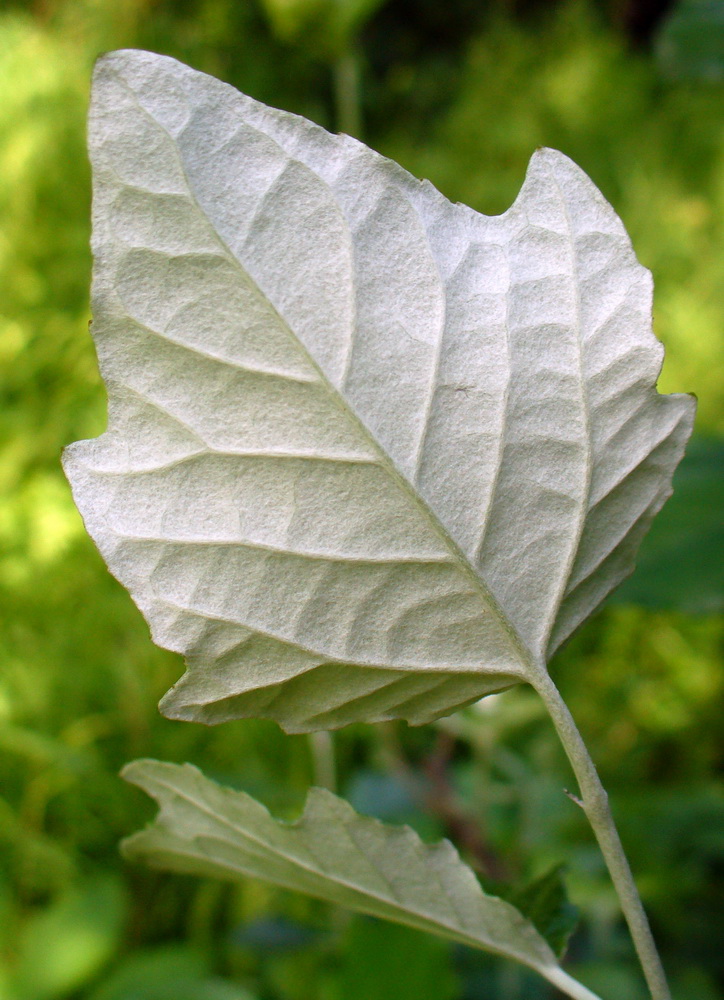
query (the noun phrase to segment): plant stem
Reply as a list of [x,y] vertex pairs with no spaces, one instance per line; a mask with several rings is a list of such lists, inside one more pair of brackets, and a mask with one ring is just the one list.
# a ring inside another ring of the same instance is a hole
[[336,767],[334,743],[332,734],[326,730],[309,733],[309,740],[315,785],[325,788],[334,793],[336,792]]
[[360,78],[359,61],[355,52],[350,47],[337,59],[333,66],[333,78],[335,109],[336,129],[353,137],[360,139],[362,130],[360,102]]
[[612,816],[606,792],[601,782],[594,764],[566,704],[544,667],[537,669],[531,683],[545,703],[565,750],[579,785],[581,803],[599,844],[630,931],[652,999],[657,1000],[672,1000],[649,924]]

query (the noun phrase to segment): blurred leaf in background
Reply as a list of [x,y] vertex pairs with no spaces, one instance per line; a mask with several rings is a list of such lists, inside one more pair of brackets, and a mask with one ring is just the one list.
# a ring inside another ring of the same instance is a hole
[[724,611],[724,439],[702,436],[693,440],[674,480],[674,492],[661,516],[656,519],[642,547],[635,574],[612,595],[615,603],[632,603],[655,608],[670,608],[695,614],[703,614]]
[[557,865],[527,884],[516,888],[505,897],[517,907],[537,928],[557,955],[561,956],[565,953],[568,942],[578,922],[578,910],[569,901],[564,880],[564,865]]
[[102,969],[116,953],[121,943],[126,908],[124,888],[117,878],[103,876],[81,882],[58,897],[53,903],[26,922],[18,939],[15,961],[6,973],[8,994],[18,1000],[53,1000],[74,992]]
[[126,958],[101,986],[90,995],[89,1000],[257,1000],[256,996],[242,987],[225,981],[211,973],[208,960],[198,953],[186,947],[173,945],[140,951]]
[[447,942],[404,926],[379,921],[372,918],[356,917],[351,923],[348,931],[341,975],[342,996],[348,1000],[453,1000],[458,995],[459,985],[451,969],[450,955],[451,947]]
[[686,80],[700,80],[706,82],[720,82],[724,80],[724,4],[719,0],[681,0],[663,22],[657,38],[656,53],[663,72],[668,78]]

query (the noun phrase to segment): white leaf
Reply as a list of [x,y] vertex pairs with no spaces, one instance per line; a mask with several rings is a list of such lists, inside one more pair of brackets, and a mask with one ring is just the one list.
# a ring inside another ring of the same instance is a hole
[[471,946],[504,955],[534,969],[573,998],[596,1000],[595,996],[561,970],[548,944],[533,926],[509,903],[484,893],[472,870],[464,865],[450,841],[425,846],[410,827],[394,827],[359,815],[343,800],[321,788],[310,789],[303,816],[293,825],[276,821],[263,806],[245,793],[224,788],[204,777],[195,767],[144,760],[127,765],[123,775],[158,801],[161,811],[153,825],[127,839],[123,845],[125,855],[165,869],[232,879],[254,877],[361,912],[398,922]]
[[687,396],[659,396],[654,388],[663,353],[650,328],[651,284],[614,212],[581,171],[560,153],[542,149],[533,156],[521,194],[505,215],[488,218],[457,204],[355,141],[267,107],[166,57],[125,50],[99,60],[89,129],[94,175],[94,334],[109,395],[109,429],[101,438],[69,447],[64,463],[85,522],[114,574],[129,588],[160,645],[186,654],[189,670],[161,704],[166,715],[208,722],[253,715],[274,718],[292,732],[400,717],[419,724],[531,676],[632,568],[639,541],[665,497],[691,428],[694,404]]

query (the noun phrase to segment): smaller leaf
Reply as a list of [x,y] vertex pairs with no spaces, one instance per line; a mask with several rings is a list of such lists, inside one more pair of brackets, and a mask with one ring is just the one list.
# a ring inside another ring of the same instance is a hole
[[505,897],[519,909],[521,913],[531,921],[559,957],[564,954],[570,937],[578,922],[578,909],[569,901],[564,879],[565,865],[558,865]]
[[356,813],[348,803],[324,789],[311,788],[302,817],[292,825],[274,820],[265,807],[244,793],[220,787],[192,766],[142,760],[125,767],[124,777],[146,791],[159,802],[160,813],[154,824],[124,841],[123,850],[127,857],[144,860],[156,867],[233,879],[254,877],[366,913],[512,958],[540,973],[575,1000],[596,1000],[594,995],[561,970],[550,947],[534,926],[506,901],[485,894],[475,876],[448,841],[426,846],[410,827],[393,827]]

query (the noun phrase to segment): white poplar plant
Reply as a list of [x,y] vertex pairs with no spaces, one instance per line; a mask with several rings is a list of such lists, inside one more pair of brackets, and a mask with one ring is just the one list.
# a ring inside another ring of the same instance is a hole
[[[581,804],[599,841],[654,1000],[670,996],[659,959],[596,769],[546,666],[554,652],[631,570],[640,539],[665,500],[692,426],[694,403],[687,395],[661,396],[654,389],[664,352],[651,331],[651,284],[616,214],[580,169],[560,153],[545,148],[533,154],[522,191],[508,212],[492,218],[450,201],[357,141],[266,106],[167,57],[131,50],[107,54],[97,64],[90,117],[90,151],[93,167],[93,332],[109,399],[109,428],[100,438],[70,445],[64,460],[77,505],[112,573],[128,588],[160,645],[185,655],[189,670],[160,703],[167,717],[210,723],[261,715],[294,734],[400,718],[421,725],[514,684],[529,683],[544,701],[575,772]],[[592,1000],[594,994],[564,971],[540,932],[509,903],[487,894],[448,841],[426,847],[413,831],[363,817],[328,790],[311,789],[302,818],[290,825],[277,821],[249,795],[219,787],[193,767],[145,760],[129,765],[124,775],[159,800],[159,818],[125,843],[126,854],[158,866],[231,878],[251,876],[509,957],[535,970],[574,1000]]]

